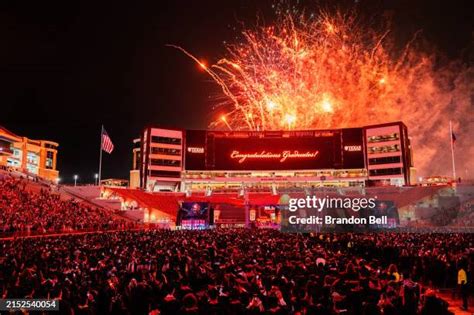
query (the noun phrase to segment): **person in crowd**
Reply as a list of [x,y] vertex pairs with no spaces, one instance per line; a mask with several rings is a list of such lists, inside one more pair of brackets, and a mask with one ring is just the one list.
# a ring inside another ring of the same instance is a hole
[[468,307],[468,283],[466,270],[465,263],[464,261],[461,261],[459,265],[458,276],[458,281],[457,281],[460,291],[462,302],[462,309],[467,311]]

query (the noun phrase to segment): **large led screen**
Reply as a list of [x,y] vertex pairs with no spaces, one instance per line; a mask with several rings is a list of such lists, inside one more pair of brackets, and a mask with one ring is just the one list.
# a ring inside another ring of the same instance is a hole
[[305,170],[355,168],[364,168],[364,162],[362,144],[362,134],[360,129],[349,129],[347,130],[314,131],[274,132],[243,132],[187,131],[186,138],[185,166],[186,170]]

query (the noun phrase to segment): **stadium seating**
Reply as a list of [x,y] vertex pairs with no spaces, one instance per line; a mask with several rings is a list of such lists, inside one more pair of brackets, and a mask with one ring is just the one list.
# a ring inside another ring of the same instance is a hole
[[59,194],[49,186],[45,186],[20,177],[16,177],[4,174],[0,179],[0,234],[25,233],[47,233],[68,232],[88,230],[94,230],[113,229],[125,226],[129,222],[123,218],[112,212],[107,211]]

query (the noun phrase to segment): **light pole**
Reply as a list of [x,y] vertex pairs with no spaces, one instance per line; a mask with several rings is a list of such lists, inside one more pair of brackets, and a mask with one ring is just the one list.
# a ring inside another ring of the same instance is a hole
[[60,191],[60,184],[59,186],[61,179],[60,177],[57,177],[55,181],[56,181],[56,187],[57,191]]
[[77,184],[78,175],[74,175],[74,186],[78,185]]
[[99,174],[96,173],[94,176],[95,180],[95,184],[97,187],[98,183],[98,180]]

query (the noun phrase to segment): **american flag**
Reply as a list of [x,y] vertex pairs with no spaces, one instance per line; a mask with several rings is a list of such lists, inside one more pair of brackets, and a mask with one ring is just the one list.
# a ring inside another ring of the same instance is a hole
[[114,146],[109,136],[105,130],[106,129],[102,129],[102,150],[110,154],[113,151],[114,147]]

